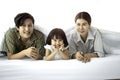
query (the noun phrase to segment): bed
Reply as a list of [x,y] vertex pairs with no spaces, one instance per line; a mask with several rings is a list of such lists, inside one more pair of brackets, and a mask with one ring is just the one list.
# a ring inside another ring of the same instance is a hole
[[[56,60],[52,61],[38,60],[34,60],[27,58],[20,60],[8,60],[6,56],[0,56],[0,80],[82,80],[86,79],[89,80],[93,79],[97,80],[112,79],[120,79],[120,42],[120,33],[108,31],[102,30],[99,31],[101,32],[104,45],[104,49],[106,53],[107,53],[105,57],[101,58],[93,58],[92,57],[91,62],[85,63],[83,63],[75,59],[65,60]],[[66,35],[69,36],[69,34]]]

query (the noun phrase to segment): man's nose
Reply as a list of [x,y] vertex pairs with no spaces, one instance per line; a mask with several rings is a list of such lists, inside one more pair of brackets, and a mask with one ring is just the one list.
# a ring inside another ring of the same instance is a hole
[[29,31],[29,27],[27,25],[25,28],[26,31]]

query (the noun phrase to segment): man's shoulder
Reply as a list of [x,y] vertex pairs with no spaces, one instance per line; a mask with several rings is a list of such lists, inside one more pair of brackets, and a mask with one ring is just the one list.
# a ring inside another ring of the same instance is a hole
[[17,31],[17,29],[15,28],[9,28],[11,29],[7,30],[6,35],[14,35]]
[[44,35],[40,30],[34,29],[34,34],[40,37],[40,36],[44,36]]

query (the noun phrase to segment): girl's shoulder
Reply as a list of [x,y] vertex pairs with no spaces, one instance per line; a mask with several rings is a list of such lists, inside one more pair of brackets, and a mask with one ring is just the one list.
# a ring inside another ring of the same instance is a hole
[[48,45],[48,44],[43,47],[46,49],[50,49],[48,50],[52,51],[52,49],[51,45]]

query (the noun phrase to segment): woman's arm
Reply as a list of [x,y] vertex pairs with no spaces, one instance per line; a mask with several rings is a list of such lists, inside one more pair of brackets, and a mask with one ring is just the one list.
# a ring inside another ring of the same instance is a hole
[[95,37],[94,46],[94,53],[98,53],[96,54],[100,57],[104,57],[103,45],[102,36],[101,38],[101,33],[97,30]]
[[75,58],[75,54],[77,53],[76,44],[74,41],[74,39],[73,34],[70,34],[69,45],[69,53],[71,58]]

